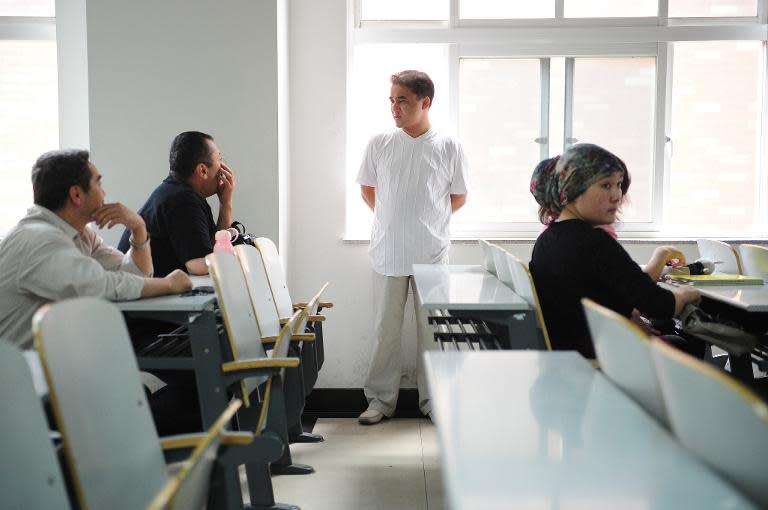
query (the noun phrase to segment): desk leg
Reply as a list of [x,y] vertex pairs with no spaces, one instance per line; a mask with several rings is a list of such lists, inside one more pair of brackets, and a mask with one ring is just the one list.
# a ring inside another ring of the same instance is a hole
[[222,380],[221,373],[221,366],[224,361],[221,349],[214,312],[206,312],[190,316],[188,325],[190,338],[190,343],[195,366],[194,369],[198,393],[203,429],[209,428],[226,408],[229,399],[227,389]]

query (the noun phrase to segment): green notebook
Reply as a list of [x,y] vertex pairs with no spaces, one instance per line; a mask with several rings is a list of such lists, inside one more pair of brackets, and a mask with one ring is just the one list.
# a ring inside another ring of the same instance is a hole
[[759,277],[727,274],[695,275],[676,275],[670,274],[666,276],[670,283],[698,286],[717,286],[746,285],[764,285],[763,279]]

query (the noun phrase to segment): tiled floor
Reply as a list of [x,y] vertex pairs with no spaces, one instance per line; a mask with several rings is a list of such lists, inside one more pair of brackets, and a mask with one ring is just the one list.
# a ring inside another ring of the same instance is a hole
[[438,442],[434,425],[428,419],[390,419],[373,426],[360,426],[355,419],[318,419],[313,432],[324,435],[325,441],[317,444],[296,444],[291,446],[293,462],[313,465],[315,474],[299,476],[276,476],[272,478],[275,498],[279,502],[299,505],[303,510],[347,509],[386,510],[441,510],[445,507],[439,463]]

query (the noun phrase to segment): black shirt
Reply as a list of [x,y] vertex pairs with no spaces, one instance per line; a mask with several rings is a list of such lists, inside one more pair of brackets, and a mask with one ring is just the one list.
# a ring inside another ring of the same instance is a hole
[[586,297],[629,318],[634,307],[647,316],[653,318],[671,318],[674,313],[675,300],[673,294],[657,285],[632,259],[619,243],[603,230],[580,220],[568,220],[551,224],[539,237],[534,246],[530,268],[541,304],[542,312],[553,348],[559,350],[577,350],[585,357],[596,358],[580,299]]
[[[162,277],[177,269],[186,270],[185,263],[192,259],[199,258],[211,253],[216,226],[210,207],[205,199],[186,183],[169,176],[154,190],[146,202],[138,212],[145,221],[151,241],[152,258],[155,277]],[[124,252],[130,248],[129,239],[130,232],[126,229],[117,248]]]

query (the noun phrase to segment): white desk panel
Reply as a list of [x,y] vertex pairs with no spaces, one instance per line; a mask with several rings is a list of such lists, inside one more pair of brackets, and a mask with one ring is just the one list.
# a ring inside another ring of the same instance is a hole
[[413,269],[414,280],[419,294],[422,306],[428,309],[477,310],[516,310],[525,311],[530,309],[529,305],[508,287],[479,265],[466,265],[414,264]]
[[444,483],[447,499],[451,509],[635,509],[650,510],[692,508],[722,509],[755,508],[741,494],[699,462],[659,425],[579,355],[573,352],[497,351],[493,352],[425,352],[426,367],[441,450]]
[[[739,285],[737,286],[695,286],[701,293],[711,299],[722,302],[737,308],[750,312],[768,312],[768,285]],[[676,286],[668,283],[661,283],[662,286],[671,289]]]
[[121,312],[162,312],[167,311],[196,312],[214,309],[213,308],[216,302],[216,297],[215,293],[208,294],[187,296],[179,295],[172,295],[141,299],[130,301],[123,301],[114,303]]

